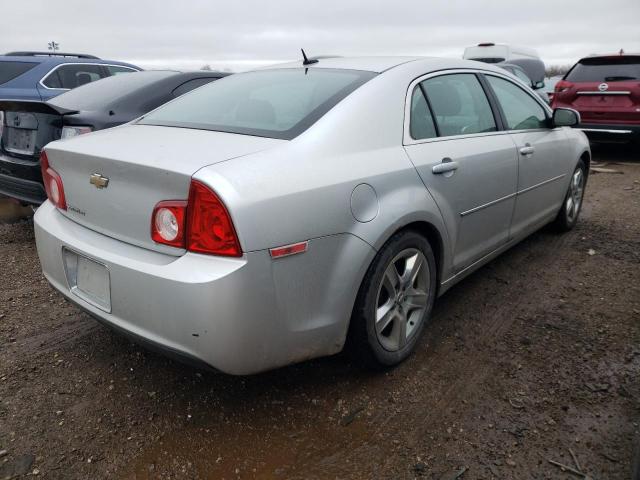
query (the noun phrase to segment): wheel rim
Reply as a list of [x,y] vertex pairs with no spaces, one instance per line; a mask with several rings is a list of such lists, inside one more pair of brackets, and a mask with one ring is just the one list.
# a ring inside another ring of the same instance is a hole
[[388,265],[384,273],[378,289],[375,313],[375,331],[379,342],[387,351],[397,351],[403,348],[417,331],[424,319],[428,304],[430,284],[430,275],[428,262],[422,252],[414,248],[409,248],[398,253]]
[[584,177],[582,169],[578,168],[574,173],[572,177],[565,205],[567,219],[571,222],[575,221],[579,213],[582,201],[584,188]]

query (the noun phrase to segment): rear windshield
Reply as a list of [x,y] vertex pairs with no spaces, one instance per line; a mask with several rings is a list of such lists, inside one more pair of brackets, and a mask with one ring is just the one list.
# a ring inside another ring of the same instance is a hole
[[149,85],[179,73],[171,71],[147,71],[116,75],[80,86],[54,98],[48,101],[54,105],[71,110],[96,111],[115,104],[123,97],[131,93],[145,88]]
[[37,65],[37,63],[22,62],[6,61],[0,61],[0,85],[8,82],[28,71]]
[[565,79],[572,82],[609,82],[635,80],[640,79],[640,57],[610,57],[608,58],[598,58],[584,59],[577,63],[567,75]]
[[152,112],[139,121],[140,124],[180,127],[209,130],[291,140],[308,128],[340,101],[377,74],[371,72],[337,69],[297,68],[257,71],[229,76],[187,94]]

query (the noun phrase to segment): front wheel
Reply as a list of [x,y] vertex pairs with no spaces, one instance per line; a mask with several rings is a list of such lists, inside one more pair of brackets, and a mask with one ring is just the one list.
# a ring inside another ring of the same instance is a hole
[[436,284],[436,267],[434,254],[428,241],[418,233],[410,230],[396,233],[378,253],[371,265],[360,288],[351,321],[349,336],[351,353],[355,355],[357,360],[369,367],[388,367],[400,363],[412,353],[429,318],[435,300]]
[[580,159],[572,175],[568,190],[565,197],[563,204],[554,222],[556,229],[560,231],[568,231],[572,229],[577,222],[582,206],[586,182],[586,168],[584,162]]

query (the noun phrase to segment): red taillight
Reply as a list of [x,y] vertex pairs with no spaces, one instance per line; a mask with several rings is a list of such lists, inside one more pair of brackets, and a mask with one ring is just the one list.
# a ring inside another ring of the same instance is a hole
[[157,204],[154,209],[152,217],[151,232],[152,239],[158,243],[186,249],[193,252],[225,256],[241,257],[242,253],[236,233],[230,216],[224,204],[210,188],[196,180],[192,180],[190,189],[188,202],[182,201],[164,201]]
[[40,162],[44,186],[49,200],[58,208],[62,210],[67,210],[67,207],[62,180],[59,174],[54,169],[49,166],[48,158],[45,151],[43,150],[40,156]]
[[564,80],[559,80],[561,81],[557,82],[554,89],[555,93],[562,93],[570,89],[573,85],[572,83]]
[[231,218],[225,206],[215,193],[202,183],[192,180],[190,188],[187,216],[187,242],[186,246],[188,250],[194,252],[237,257],[241,256],[242,252],[239,243]]
[[155,242],[181,248],[185,248],[185,220],[187,205],[187,201],[164,201],[157,204],[153,212],[152,219],[151,234],[152,238]]

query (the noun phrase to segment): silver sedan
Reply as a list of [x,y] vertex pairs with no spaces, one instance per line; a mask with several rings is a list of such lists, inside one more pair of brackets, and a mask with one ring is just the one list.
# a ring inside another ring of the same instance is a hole
[[588,141],[580,131],[568,128],[580,122],[573,110],[550,110],[536,94],[500,68],[463,59],[395,58],[323,58],[234,75],[200,88],[125,126],[48,144],[40,159],[49,200],[36,213],[35,224],[38,251],[45,277],[63,295],[103,323],[164,352],[232,374],[249,374],[337,352],[346,347],[359,359],[372,366],[393,366],[411,355],[428,323],[435,299],[462,278],[546,224],[553,223],[558,230],[570,230],[578,219],[591,159]]

